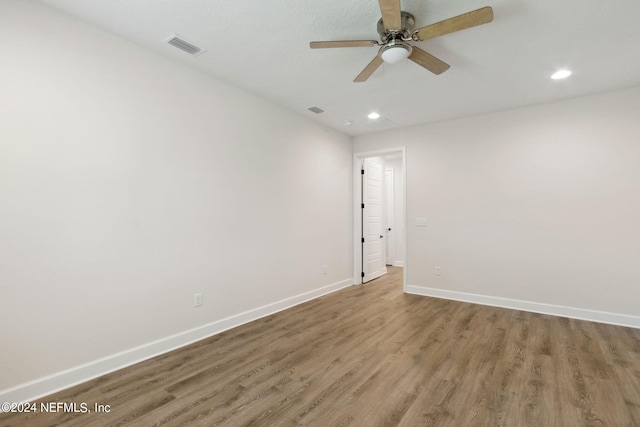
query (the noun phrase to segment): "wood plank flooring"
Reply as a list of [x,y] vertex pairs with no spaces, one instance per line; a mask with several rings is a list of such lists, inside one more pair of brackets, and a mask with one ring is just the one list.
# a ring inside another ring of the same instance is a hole
[[[640,426],[640,330],[439,299],[402,294],[402,269],[392,267],[389,274],[368,284],[348,288],[206,339],[194,344],[44,398],[42,402],[86,402],[91,413],[0,414],[1,426],[261,426],[564,426]],[[110,413],[95,413],[94,402],[110,406]]]

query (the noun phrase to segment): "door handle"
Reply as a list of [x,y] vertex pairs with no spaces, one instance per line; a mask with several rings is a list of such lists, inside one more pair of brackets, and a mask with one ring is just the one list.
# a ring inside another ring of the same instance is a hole
[[383,238],[383,235],[380,235],[380,238]]
[[390,228],[388,228],[387,231],[392,231],[392,229]]

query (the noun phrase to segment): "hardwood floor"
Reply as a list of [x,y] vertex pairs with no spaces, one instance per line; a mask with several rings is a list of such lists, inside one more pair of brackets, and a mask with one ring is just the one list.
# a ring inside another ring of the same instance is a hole
[[[166,426],[300,426],[585,426],[640,427],[640,330],[439,299],[402,294],[402,269],[392,267],[389,274],[363,286],[354,286],[320,298],[50,396],[40,401],[86,403],[91,413],[0,414],[1,426],[100,426],[105,425]],[[109,405],[111,412],[95,413],[94,403]]]

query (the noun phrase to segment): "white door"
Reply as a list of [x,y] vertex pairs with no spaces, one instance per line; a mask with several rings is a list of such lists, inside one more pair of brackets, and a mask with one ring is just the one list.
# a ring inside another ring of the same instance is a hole
[[362,246],[363,274],[363,283],[374,279],[386,273],[383,227],[383,193],[384,171],[384,159],[380,157],[364,158],[363,167],[364,173],[362,176],[362,196],[363,203],[362,214],[363,242]]
[[385,229],[386,263],[388,265],[393,265],[395,256],[394,249],[395,249],[394,218],[395,197],[394,194],[394,168],[385,168],[385,178],[384,182],[385,188],[384,199],[384,203],[386,207]]

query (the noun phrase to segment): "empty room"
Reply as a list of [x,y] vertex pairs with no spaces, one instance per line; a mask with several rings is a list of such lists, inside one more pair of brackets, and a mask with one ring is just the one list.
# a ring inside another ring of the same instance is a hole
[[0,0],[0,426],[186,426],[640,426],[640,107],[639,2],[475,0],[236,1],[168,0]]

